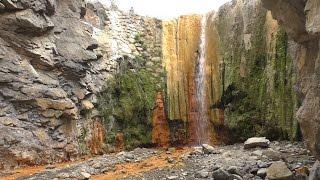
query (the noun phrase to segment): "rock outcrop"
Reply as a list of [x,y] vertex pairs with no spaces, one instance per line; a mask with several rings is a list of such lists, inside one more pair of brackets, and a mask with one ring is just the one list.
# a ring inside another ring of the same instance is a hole
[[299,96],[302,101],[301,105],[297,113],[304,139],[309,147],[318,158],[320,157],[320,140],[319,136],[320,130],[320,91],[319,93],[320,85],[320,68],[319,64],[320,60],[320,53],[319,48],[320,38],[319,34],[320,34],[319,18],[320,14],[320,2],[317,0],[297,0],[293,1],[285,0],[262,0],[265,7],[271,10],[273,17],[279,21],[280,25],[282,25],[289,34],[300,46],[295,47],[293,60],[297,62],[298,74],[298,79],[296,89],[299,93]]
[[220,77],[221,97],[220,102],[211,106],[224,111],[224,124],[228,130],[229,142],[240,141],[245,141],[247,138],[255,136],[265,136],[270,139],[276,139],[281,138],[288,139],[295,139],[299,137],[298,124],[294,115],[298,107],[298,101],[294,90],[294,86],[296,81],[296,68],[294,63],[292,50],[296,45],[279,26],[277,21],[273,19],[270,12],[263,8],[260,0],[237,0],[226,4],[221,7],[212,20],[216,28],[211,31],[214,35],[217,30],[218,38],[219,56],[220,67],[219,71]]
[[[136,15],[131,12],[125,13],[115,8],[105,7],[98,3],[92,3],[81,0],[43,0],[21,1],[1,0],[0,5],[0,110],[0,167],[6,169],[25,164],[31,165],[72,160],[80,155],[89,153],[100,154],[106,152],[106,124],[97,110],[99,94],[104,88],[107,79],[119,71],[119,65],[124,61],[135,61],[135,57],[143,55],[148,61],[149,65],[160,64],[153,72],[161,74],[161,22],[155,19],[143,17]],[[137,41],[137,36],[143,45]]]
[[[226,4],[220,8],[218,12],[211,12],[206,15],[205,36],[205,78],[204,82],[206,119],[210,122],[207,129],[203,129],[211,138],[211,143],[230,143],[238,141],[245,141],[248,137],[259,136],[265,136],[271,139],[299,139],[299,129],[295,113],[298,109],[299,101],[294,89],[296,78],[295,50],[297,45],[278,24],[269,11],[262,7],[261,0],[237,0]],[[167,73],[168,116],[171,132],[172,142],[180,142],[191,143],[196,141],[196,130],[199,126],[197,119],[199,115],[199,103],[196,99],[196,76],[199,57],[199,48],[201,28],[201,17],[197,15],[182,16],[175,20],[163,22],[163,58]]]
[[[200,54],[199,44],[200,42],[201,24],[202,18],[206,18],[205,21],[209,22],[210,17],[203,17],[199,15],[189,15],[187,16],[182,16],[175,20],[163,22],[163,60],[166,68],[167,74],[168,116],[172,131],[171,130],[172,141],[182,143],[195,143],[197,137],[196,130],[198,126],[197,121],[199,114],[199,103],[196,99],[196,77],[198,62]],[[205,51],[206,55],[204,84],[205,92],[205,113],[211,125],[207,127],[204,131],[210,139],[211,143],[217,142],[217,133],[212,129],[212,124],[219,122],[220,111],[212,109],[210,109],[210,105],[215,103],[220,99],[219,72],[219,64],[217,56],[217,50],[218,36],[209,31],[206,27],[211,27],[213,24],[206,24],[205,31],[206,37]]]

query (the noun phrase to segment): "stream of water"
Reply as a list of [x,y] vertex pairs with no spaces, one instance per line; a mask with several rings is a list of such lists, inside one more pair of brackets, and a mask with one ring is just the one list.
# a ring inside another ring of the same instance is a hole
[[206,31],[205,33],[206,27],[206,18],[205,14],[202,18],[201,23],[201,31],[199,48],[198,63],[196,73],[196,98],[198,106],[198,113],[196,129],[196,143],[199,145],[210,142],[210,140],[206,131],[208,126],[208,121],[206,100],[205,83],[205,70],[206,56],[205,52],[206,46]]

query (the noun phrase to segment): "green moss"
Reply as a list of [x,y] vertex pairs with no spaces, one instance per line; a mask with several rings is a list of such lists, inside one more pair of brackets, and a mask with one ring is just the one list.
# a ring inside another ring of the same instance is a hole
[[[221,49],[223,61],[223,65],[221,71],[222,93],[220,103],[213,105],[212,108],[218,108],[225,109],[226,124],[230,131],[231,137],[231,141],[241,141],[253,136],[265,136],[271,139],[293,139],[297,137],[297,122],[294,117],[294,113],[296,109],[296,98],[293,90],[293,86],[295,81],[292,60],[288,57],[287,48],[288,41],[286,33],[280,29],[276,36],[276,53],[268,56],[267,49],[271,44],[267,44],[265,34],[265,14],[260,13],[249,28],[248,32],[251,32],[251,48],[246,51],[241,34],[235,34],[233,37],[225,33],[230,26],[231,21],[226,17],[221,17],[222,19],[217,27],[221,38]],[[240,66],[244,66],[247,70],[245,76],[240,76]],[[237,32],[242,32],[243,27],[237,26]],[[242,59],[246,60],[243,63]]]
[[151,143],[151,119],[152,113],[155,103],[155,98],[157,90],[156,85],[149,72],[143,69],[141,69],[136,72],[132,71],[128,71],[125,73],[119,74],[109,80],[107,83],[105,91],[100,94],[99,109],[108,125],[113,118],[118,127],[113,128],[107,135],[107,141],[112,143],[115,138],[115,132],[120,131],[124,133],[125,137],[125,145],[128,150],[145,144]]

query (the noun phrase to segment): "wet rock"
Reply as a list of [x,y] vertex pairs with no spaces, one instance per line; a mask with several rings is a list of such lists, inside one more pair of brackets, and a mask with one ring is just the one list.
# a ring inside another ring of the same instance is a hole
[[244,148],[246,149],[258,147],[265,148],[269,147],[270,143],[270,141],[264,137],[253,137],[248,139],[247,139],[244,144]]
[[266,174],[267,172],[267,178],[270,180],[292,180],[293,176],[292,172],[289,170],[285,162],[283,162],[279,161],[274,163],[268,168]]
[[220,168],[220,169],[213,171],[212,176],[214,180],[227,180],[231,177],[229,173],[224,170]]
[[309,180],[319,180],[320,178],[320,162],[318,161],[316,161],[316,162],[313,166],[310,171]]

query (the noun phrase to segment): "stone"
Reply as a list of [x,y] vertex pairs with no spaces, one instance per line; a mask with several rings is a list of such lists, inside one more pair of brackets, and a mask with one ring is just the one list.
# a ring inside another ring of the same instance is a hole
[[270,141],[264,137],[254,137],[247,139],[244,144],[244,148],[246,149],[259,147],[264,148],[265,148],[269,147],[270,143]]
[[252,155],[257,156],[262,156],[263,152],[260,150],[256,150],[252,152]]
[[232,180],[242,180],[244,179],[240,176],[236,174],[231,174],[229,179]]
[[214,180],[228,180],[230,178],[230,174],[224,170],[220,168],[220,169],[213,171],[212,176]]
[[57,167],[54,165],[48,165],[44,168],[49,169],[55,169]]
[[178,176],[168,176],[167,179],[170,180],[175,180],[179,178]]
[[309,175],[310,173],[309,168],[305,166],[301,167],[295,169],[296,174],[300,174]]
[[83,102],[82,100],[82,105],[83,109],[88,110],[95,108],[94,107],[94,105],[89,101],[88,100],[84,100]]
[[209,176],[209,172],[205,170],[201,170],[201,171],[196,172],[195,177],[198,178],[208,178]]
[[278,161],[280,162],[278,162],[273,163],[269,168],[268,167],[266,172],[267,174],[267,178],[270,180],[292,180],[293,176],[293,174],[288,168],[285,162]]
[[67,99],[59,100],[54,100],[47,98],[36,98],[36,105],[38,105],[41,109],[45,110],[50,109],[63,110],[67,109],[71,109],[75,106],[74,105],[72,101]]
[[309,180],[319,180],[320,178],[320,162],[318,161],[316,161],[310,170]]
[[227,172],[229,172],[231,174],[235,174],[238,168],[235,166],[231,166],[227,168]]
[[266,168],[262,168],[257,171],[257,176],[262,177],[260,178],[265,178],[266,177],[267,169]]
[[218,154],[219,152],[215,150],[215,148],[214,147],[207,144],[202,144],[202,148],[204,153],[207,154]]
[[71,177],[70,176],[70,174],[63,172],[59,174],[56,176],[63,179]]
[[263,155],[267,156],[267,158],[271,159],[273,161],[278,161],[282,159],[283,157],[281,153],[270,148],[269,149],[264,151],[263,154]]
[[174,163],[174,159],[172,157],[168,157],[166,158],[168,163]]
[[5,7],[1,2],[0,4],[0,10],[6,9],[5,8]]
[[91,176],[92,175],[86,172],[82,172],[80,173],[85,179],[89,179]]
[[198,154],[203,154],[203,148],[201,147],[194,147],[192,152],[190,152],[190,155],[198,155],[196,154],[200,155]]

